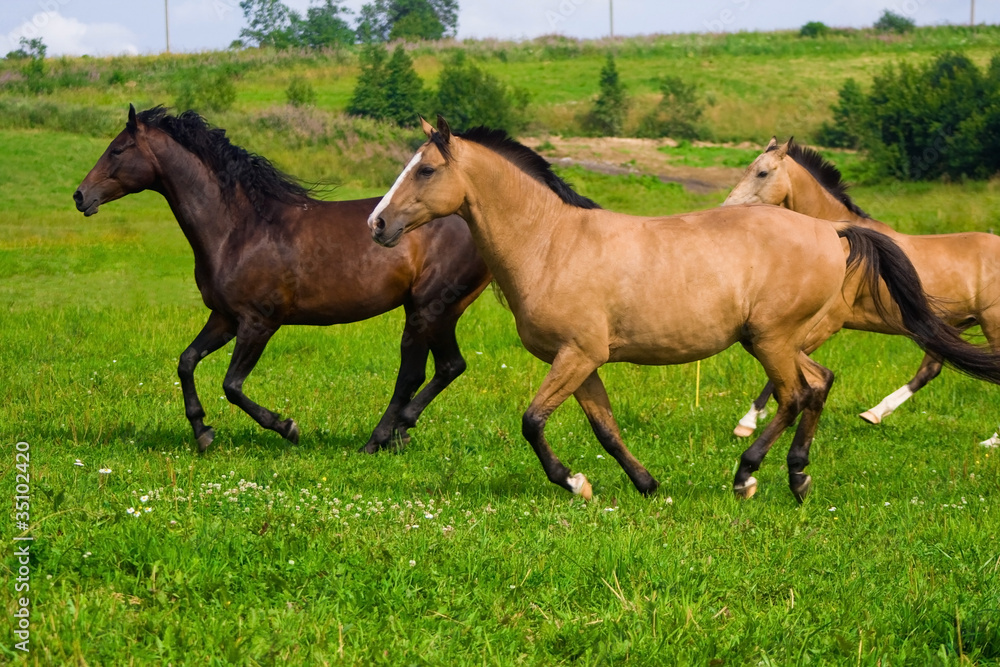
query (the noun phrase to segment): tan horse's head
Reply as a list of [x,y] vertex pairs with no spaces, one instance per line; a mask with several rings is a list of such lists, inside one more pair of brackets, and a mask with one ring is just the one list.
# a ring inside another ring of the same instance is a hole
[[429,139],[415,154],[386,195],[382,199],[369,217],[368,222],[374,241],[387,247],[396,246],[403,234],[437,218],[458,212],[465,200],[465,190],[461,173],[455,166],[455,161],[460,158],[462,140],[454,138],[446,121],[439,115],[437,129],[421,118],[422,128]]
[[746,170],[744,175],[724,202],[722,206],[759,203],[777,205],[783,205],[791,194],[791,180],[784,160],[793,139],[780,146],[775,138],[773,137],[764,152],[756,158]]

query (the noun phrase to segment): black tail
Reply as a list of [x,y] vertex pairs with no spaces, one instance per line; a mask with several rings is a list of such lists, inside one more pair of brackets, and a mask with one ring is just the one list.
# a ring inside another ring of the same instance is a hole
[[[879,315],[887,321],[900,321],[911,339],[926,351],[937,356],[946,364],[973,377],[1000,385],[1000,355],[965,341],[960,334],[960,330],[947,324],[933,310],[914,267],[902,250],[887,236],[866,228],[851,226],[837,232],[849,241],[848,271],[854,271],[863,263],[869,290]],[[880,279],[885,282],[898,314],[881,300]]]

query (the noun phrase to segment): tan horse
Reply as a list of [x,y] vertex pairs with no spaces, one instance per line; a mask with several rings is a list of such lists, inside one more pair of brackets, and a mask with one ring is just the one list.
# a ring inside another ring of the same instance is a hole
[[790,488],[800,501],[810,489],[811,479],[803,471],[817,424],[834,374],[808,357],[806,351],[839,329],[843,321],[842,289],[851,264],[858,263],[851,279],[878,279],[871,267],[875,258],[916,340],[958,363],[1000,380],[1000,359],[963,342],[957,332],[933,317],[906,256],[885,237],[869,230],[849,228],[839,232],[830,224],[770,205],[722,208],[672,217],[643,218],[606,211],[579,195],[553,173],[544,158],[510,139],[505,133],[481,128],[456,136],[439,117],[437,130],[422,122],[429,140],[420,148],[368,219],[375,241],[390,247],[404,235],[437,217],[457,212],[469,224],[475,243],[506,296],[524,347],[552,367],[522,419],[522,429],[551,482],[590,499],[591,485],[582,473],[573,474],[553,453],[543,434],[549,415],[572,394],[578,400],[602,446],[619,462],[639,492],[652,493],[659,484],[624,446],[597,368],[610,361],[663,365],[685,363],[712,356],[738,342],[756,357],[773,383],[779,404],[777,415],[743,456],[734,480],[734,492],[743,497],[753,496],[758,484],[752,475],[777,437],[802,413],[787,459]]
[[[1000,350],[1000,237],[984,233],[965,233],[917,236],[899,233],[887,225],[871,218],[852,201],[838,169],[813,150],[796,144],[791,139],[782,146],[773,138],[765,150],[748,168],[743,178],[733,189],[723,205],[761,203],[779,205],[813,217],[852,224],[881,232],[897,243],[904,250],[916,269],[926,292],[935,297],[936,305],[950,323],[963,329],[978,323],[993,350]],[[926,354],[917,372],[909,382],[860,415],[866,421],[876,425],[941,372],[942,363],[934,354]],[[906,334],[896,324],[884,321],[874,309],[872,301],[862,293],[854,304],[854,312],[845,324],[846,328],[897,334]],[[766,388],[734,431],[738,436],[748,436],[753,432],[771,394]],[[991,446],[1000,445],[1000,436],[996,434],[980,444]]]

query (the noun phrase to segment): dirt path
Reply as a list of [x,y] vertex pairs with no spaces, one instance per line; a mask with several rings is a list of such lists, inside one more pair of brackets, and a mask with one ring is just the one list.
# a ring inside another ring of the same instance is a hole
[[[676,147],[677,143],[669,139],[649,139],[604,137],[597,138],[552,136],[547,138],[527,137],[522,140],[524,144],[536,149],[548,142],[553,148],[545,147],[541,152],[553,163],[561,165],[577,165],[592,171],[608,174],[653,174],[662,181],[680,183],[693,192],[706,193],[730,188],[738,182],[743,173],[743,169],[727,167],[696,167],[672,165],[660,149],[664,147]],[[737,148],[754,148],[748,144]]]

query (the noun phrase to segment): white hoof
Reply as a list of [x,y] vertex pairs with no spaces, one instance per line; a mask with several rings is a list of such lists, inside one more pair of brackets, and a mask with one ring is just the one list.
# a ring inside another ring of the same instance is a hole
[[745,425],[741,423],[735,428],[733,432],[736,437],[743,438],[750,437],[755,432],[755,428]]
[[583,500],[590,501],[592,498],[592,487],[586,477],[581,473],[577,473],[577,474],[567,479],[567,481],[573,493],[579,495],[585,499]]
[[733,490],[737,497],[745,500],[750,498],[757,492],[758,484],[756,478],[750,477],[742,486],[734,486]]
[[861,419],[871,424],[876,425],[881,423],[881,417],[873,411],[869,410],[859,415]]
[[990,448],[995,448],[1000,447],[1000,433],[994,433],[992,437],[979,443],[982,446]]

